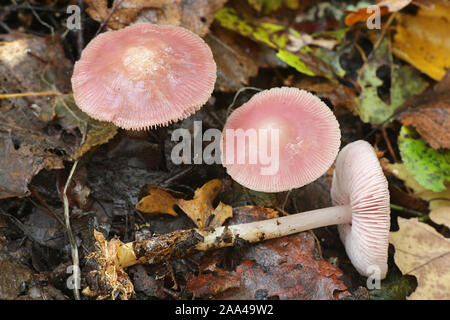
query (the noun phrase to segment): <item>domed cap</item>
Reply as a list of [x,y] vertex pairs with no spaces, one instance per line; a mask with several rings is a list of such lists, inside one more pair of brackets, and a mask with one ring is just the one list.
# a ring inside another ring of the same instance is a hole
[[352,212],[352,223],[338,226],[341,239],[345,246],[347,254],[355,267],[360,274],[367,276],[380,272],[381,279],[385,277],[387,270],[390,221],[390,200],[387,181],[378,160],[375,152],[371,145],[365,141],[360,140],[349,144],[342,149],[337,158],[332,184],[331,193],[334,205],[350,205]]
[[[334,161],[340,147],[340,134],[339,125],[332,111],[317,97],[307,91],[294,88],[285,87],[266,90],[255,95],[246,103],[232,113],[225,124],[221,140],[222,163],[226,168],[229,175],[240,184],[250,189],[265,192],[279,192],[301,187],[315,180],[327,171]],[[246,135],[245,146],[237,142]],[[258,158],[256,162],[250,160],[252,156]],[[262,151],[266,158],[260,156]]]
[[111,122],[122,128],[138,130],[171,123],[187,117],[195,112],[205,104],[213,91],[216,78],[216,67],[211,50],[200,37],[188,30],[181,27],[141,23],[120,30],[103,33],[92,40],[84,50],[80,59],[75,65],[72,81],[74,97],[79,108],[95,119]]

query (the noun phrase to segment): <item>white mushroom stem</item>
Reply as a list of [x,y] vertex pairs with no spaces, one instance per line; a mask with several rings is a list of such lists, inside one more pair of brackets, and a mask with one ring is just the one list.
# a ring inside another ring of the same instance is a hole
[[149,239],[136,241],[128,243],[123,243],[117,239],[111,240],[109,245],[100,233],[94,233],[103,253],[96,253],[97,260],[102,264],[108,261],[121,268],[141,263],[152,264],[160,263],[169,259],[176,259],[197,251],[205,251],[247,243],[253,243],[285,236],[304,231],[331,225],[351,223],[352,219],[352,209],[348,206],[337,206],[333,207],[315,210],[272,219],[210,229],[200,229],[180,230],[167,234],[155,236]]
[[[327,208],[309,211],[290,215],[278,218],[248,223],[216,228],[213,232],[197,231],[204,236],[204,240],[196,245],[196,249],[202,251],[210,249],[212,246],[216,248],[230,246],[234,245],[236,239],[241,239],[252,243],[261,241],[285,236],[316,228],[339,224],[351,223],[352,217],[352,212],[350,206],[337,206]],[[227,241],[227,237],[223,237],[227,232],[231,232],[233,241]]]

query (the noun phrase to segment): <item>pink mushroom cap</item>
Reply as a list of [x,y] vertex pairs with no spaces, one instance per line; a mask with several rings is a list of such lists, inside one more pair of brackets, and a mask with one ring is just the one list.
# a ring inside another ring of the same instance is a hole
[[81,59],[75,64],[72,80],[73,94],[78,107],[94,119],[111,122],[122,128],[136,130],[168,124],[185,118],[194,113],[206,103],[213,92],[216,78],[216,67],[210,47],[197,35],[182,27],[141,23],[116,31],[112,31],[101,34],[91,41],[82,53]]
[[363,275],[369,276],[378,272],[381,279],[385,278],[388,267],[387,263],[388,253],[390,222],[390,199],[387,180],[383,172],[373,147],[365,141],[360,140],[349,144],[343,148],[337,157],[331,190],[331,194],[334,205],[345,205],[350,206],[352,213],[352,219],[351,224],[343,224],[338,226],[341,239],[345,246],[347,254],[358,272]]
[[[327,171],[334,161],[338,152],[340,144],[340,134],[339,125],[333,113],[325,103],[309,92],[295,88],[283,87],[267,90],[256,94],[246,103],[232,113],[225,124],[221,141],[222,163],[226,168],[229,175],[240,184],[250,189],[263,192],[279,192],[301,187],[315,180]],[[278,157],[273,157],[277,162],[278,170],[268,173],[262,170],[271,166],[258,159],[257,163],[250,161],[250,155],[264,151],[268,156],[272,156],[272,143],[271,138],[273,129],[278,129]],[[247,138],[245,147],[239,146],[238,139],[232,136],[227,137],[227,132],[238,132],[239,128],[245,132],[256,132],[258,142]],[[259,145],[265,136],[268,142],[266,147]],[[260,134],[260,129],[266,129],[270,134],[264,135]],[[245,162],[238,160],[239,155],[245,156]]]

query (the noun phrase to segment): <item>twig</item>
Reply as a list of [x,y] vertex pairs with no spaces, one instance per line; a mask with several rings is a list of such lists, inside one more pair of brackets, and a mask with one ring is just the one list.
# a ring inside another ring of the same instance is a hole
[[67,189],[71,181],[71,179],[74,173],[78,163],[78,161],[75,161],[74,165],[73,165],[68,178],[63,192],[64,212],[65,223],[69,241],[71,248],[71,253],[73,265],[73,275],[74,283],[73,292],[76,300],[80,300],[80,295],[78,286],[78,279],[80,279],[79,270],[79,261],[78,250],[75,239],[74,235],[73,235],[70,223],[69,208],[69,204],[67,196]]
[[422,212],[404,207],[399,205],[393,204],[391,203],[390,205],[391,209],[404,212],[414,216],[419,217],[421,221],[427,221],[429,220],[429,216],[426,214]]
[[50,96],[58,96],[62,93],[49,91],[50,92],[34,92],[18,93],[4,94],[0,94],[0,99],[23,98],[21,97],[31,97]]
[[50,25],[41,19],[39,15],[38,15],[34,9],[28,2],[25,3],[32,12],[32,13],[41,24],[50,29],[52,37],[53,35],[54,37],[54,28]]
[[[77,40],[78,58],[80,58],[81,57],[81,53],[84,47],[84,43],[83,28],[82,24],[80,24],[80,28],[77,31]],[[80,8],[82,12],[83,9],[83,0],[78,0],[78,5]]]
[[395,13],[391,14],[387,21],[385,26],[382,31],[380,37],[379,37],[374,45],[372,52],[373,53],[374,53],[381,43],[381,42],[386,34],[387,31],[392,23],[394,19],[397,15],[397,12],[393,12]]
[[386,129],[385,127],[382,127],[381,131],[384,139],[385,141],[390,154],[392,157],[395,163],[399,161],[398,160],[390,142],[389,138],[387,134]]
[[232,102],[229,106],[227,110],[227,115],[226,113],[227,119],[230,114],[236,102],[239,95],[243,92],[247,90],[252,90],[259,91],[259,92],[263,91],[262,89],[254,87],[242,87],[242,88],[238,90],[234,97],[233,101]]
[[[78,281],[80,278],[79,258],[77,245],[71,228],[69,210],[69,203],[67,195],[67,190],[70,184],[75,171],[78,164],[78,160],[74,162],[66,182],[63,192],[64,214],[66,230],[68,235],[69,243],[71,248],[71,252],[73,267],[73,275],[74,283],[73,290],[74,296],[76,300],[80,300],[80,296],[78,284]],[[86,136],[86,130],[83,134],[83,136],[81,144],[83,144],[85,140]]]
[[121,4],[124,1],[122,0],[118,0],[105,19],[100,26],[95,35],[96,36],[102,31],[106,24],[107,24],[114,13]]
[[12,32],[11,31],[11,30],[7,24],[0,20],[0,26],[8,33]]

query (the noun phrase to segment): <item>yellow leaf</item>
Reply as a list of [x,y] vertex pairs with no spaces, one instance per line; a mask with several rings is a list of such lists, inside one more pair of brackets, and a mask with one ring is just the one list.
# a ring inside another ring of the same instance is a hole
[[161,213],[168,214],[173,216],[177,216],[177,214],[173,208],[178,202],[178,200],[162,189],[154,188],[149,191],[149,195],[141,199],[137,205],[136,204],[136,209],[142,212],[149,213]]
[[160,213],[169,214],[176,217],[177,215],[173,208],[176,204],[199,228],[216,227],[222,225],[224,221],[233,216],[232,207],[228,205],[221,203],[214,209],[213,202],[223,187],[220,179],[215,179],[208,182],[200,188],[195,191],[194,198],[191,200],[177,199],[162,189],[156,188],[150,190],[149,195],[141,199],[135,209],[145,213]]
[[450,299],[450,239],[445,238],[429,225],[419,222],[417,218],[409,219],[398,217],[399,231],[390,233],[390,242],[395,246],[395,253],[394,258],[396,264],[404,275],[413,275],[417,278],[418,286],[414,292],[407,298],[412,300],[425,299]]
[[448,35],[450,28],[450,22],[448,18],[450,15],[450,6],[436,3],[433,10],[418,9],[417,15],[401,14],[398,15],[398,21],[397,32],[394,38],[393,47],[393,53],[402,59],[408,62],[437,81],[441,80],[445,76],[446,68],[450,68],[450,38]]
[[[215,211],[212,203],[222,188],[222,183],[220,179],[215,179],[208,182],[200,188],[195,191],[193,200],[188,201],[181,199],[178,201],[178,205],[193,221],[199,228],[204,228],[211,225],[212,219],[216,219],[216,216],[219,216],[216,221],[223,220],[223,221],[232,216],[232,210],[230,206],[219,204]],[[229,210],[225,208],[229,206]]]

